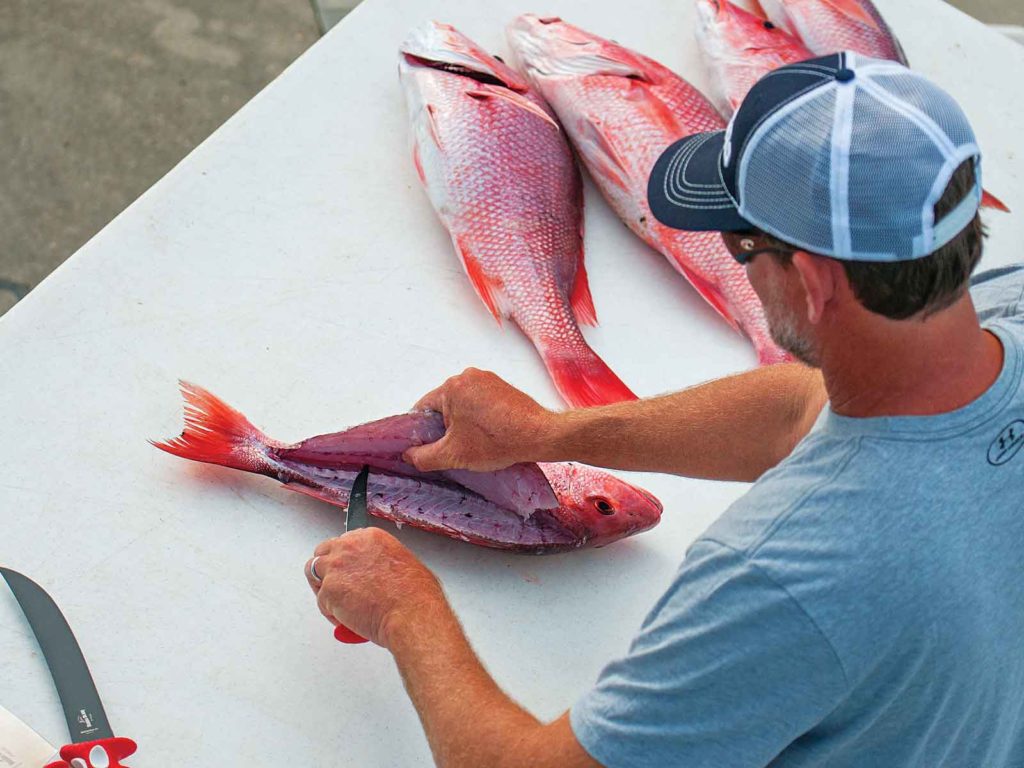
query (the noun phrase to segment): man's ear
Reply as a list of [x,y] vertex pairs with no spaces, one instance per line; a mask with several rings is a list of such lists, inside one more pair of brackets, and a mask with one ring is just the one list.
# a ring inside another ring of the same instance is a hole
[[832,260],[798,250],[793,253],[792,263],[798,274],[805,293],[807,318],[810,323],[815,324],[820,322],[829,303],[835,298],[838,285],[838,276],[835,270],[842,267]]

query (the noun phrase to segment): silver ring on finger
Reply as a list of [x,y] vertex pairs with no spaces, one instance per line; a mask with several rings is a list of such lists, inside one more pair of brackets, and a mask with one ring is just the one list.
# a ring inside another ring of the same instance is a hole
[[314,556],[310,562],[309,567],[309,574],[312,580],[313,580],[318,584],[322,583],[322,578],[316,570],[316,563],[320,558],[320,556]]

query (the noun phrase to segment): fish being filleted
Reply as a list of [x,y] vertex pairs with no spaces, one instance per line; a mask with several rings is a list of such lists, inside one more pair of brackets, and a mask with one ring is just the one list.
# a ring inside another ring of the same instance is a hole
[[268,438],[241,414],[201,387],[181,382],[185,405],[185,428],[181,436],[152,444],[176,456],[264,475],[280,480],[287,488],[338,506],[346,506],[354,480],[364,465],[370,468],[367,490],[368,511],[370,515],[492,548],[543,554],[601,546],[651,528],[659,522],[663,506],[651,494],[604,471],[576,463],[519,464],[496,472],[447,471],[422,473],[401,459],[406,449],[438,440],[446,432],[441,414],[425,410],[393,416],[338,432],[314,437],[292,445]]
[[710,74],[711,86],[709,95],[723,117],[729,120],[754,84],[769,72],[782,66],[813,58],[814,54],[798,39],[773,23],[726,0],[696,0],[697,17],[696,36]]
[[681,232],[663,225],[652,215],[646,198],[649,176],[661,152],[684,135],[722,129],[726,125],[711,103],[693,86],[657,62],[558,19],[527,14],[516,19],[508,28],[509,41],[531,81],[553,108],[601,192],[628,227],[665,257],[729,323],[752,340],[762,365],[793,359],[773,342],[761,302],[751,286],[744,268],[733,259],[717,232]]
[[518,73],[485,52],[449,25],[432,22],[414,30],[400,49],[399,72],[412,122],[413,158],[416,171],[450,236],[474,289],[500,324],[505,317],[516,323],[538,350],[561,396],[574,407],[597,405],[637,398],[585,341],[578,325],[598,323],[583,262],[583,201],[581,176],[566,138],[545,102]]

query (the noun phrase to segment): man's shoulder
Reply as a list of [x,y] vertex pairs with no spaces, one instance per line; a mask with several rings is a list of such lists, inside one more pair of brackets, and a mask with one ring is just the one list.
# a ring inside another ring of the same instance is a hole
[[1024,325],[1024,262],[1004,267],[982,271],[971,279],[970,292],[980,319],[984,323],[1000,319],[1016,321]]
[[844,503],[857,503],[851,496],[868,495],[869,486],[842,481],[863,451],[859,440],[841,440],[827,434],[813,432],[796,447],[791,455],[760,478],[710,526],[704,537],[718,542],[748,557],[753,557],[767,540],[792,531],[794,522],[801,530],[800,537],[829,535],[828,519],[824,514],[837,500],[835,489],[842,486]]

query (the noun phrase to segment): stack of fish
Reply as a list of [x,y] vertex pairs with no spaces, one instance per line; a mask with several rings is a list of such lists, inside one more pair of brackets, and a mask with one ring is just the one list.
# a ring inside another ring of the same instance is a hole
[[[413,125],[413,161],[475,289],[496,319],[511,318],[535,344],[559,392],[571,406],[592,406],[635,397],[588,345],[577,324],[597,324],[583,264],[581,184],[569,145],[573,147],[611,207],[634,233],[663,255],[732,326],[749,336],[763,365],[792,359],[772,340],[763,309],[742,268],[730,256],[718,234],[682,232],[665,227],[653,217],[646,202],[647,179],[661,151],[687,134],[722,129],[754,83],[777,67],[841,49],[907,62],[899,42],[870,0],[765,0],[750,11],[725,0],[695,0],[698,13],[697,36],[712,76],[712,102],[680,76],[647,57],[553,17],[522,15],[509,26],[508,37],[525,77],[448,25],[433,22],[415,30],[400,48],[400,72]],[[1006,208],[986,192],[982,205]]]
[[[906,65],[908,61],[900,43],[871,0],[761,0],[760,5],[768,15],[760,15],[741,8],[728,0],[695,0],[698,15],[697,38],[711,76],[711,97],[723,116],[728,120],[755,82],[776,68],[817,56],[847,50],[874,58],[894,60]],[[988,191],[983,191],[982,206],[1008,212],[1009,208]]]

